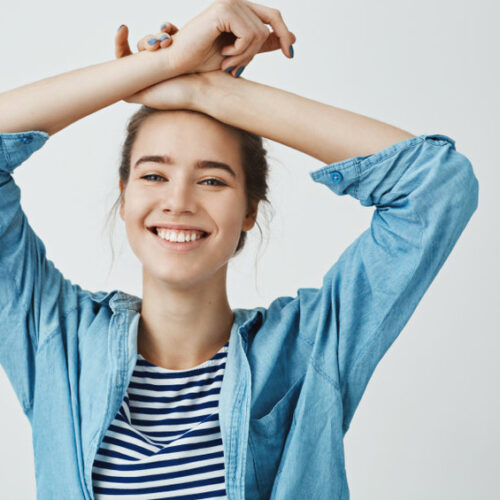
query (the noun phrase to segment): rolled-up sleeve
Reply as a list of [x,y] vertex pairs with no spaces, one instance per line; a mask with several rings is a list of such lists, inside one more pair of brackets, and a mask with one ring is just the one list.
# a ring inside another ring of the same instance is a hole
[[0,364],[4,369],[25,412],[31,407],[33,398],[36,353],[39,342],[59,325],[60,320],[68,310],[76,306],[79,287],[67,280],[46,256],[45,246],[30,225],[21,205],[21,192],[12,175],[13,171],[44,145],[50,136],[42,131],[27,131],[18,133],[0,133]]
[[324,276],[321,288],[302,288],[297,291],[300,305],[301,330],[313,344],[313,362],[332,379],[340,391],[343,405],[343,429],[345,434],[374,369],[410,318],[422,297],[441,268],[478,205],[479,186],[470,161],[456,149],[454,140],[445,135],[435,134],[408,138],[371,155],[357,157],[324,166],[309,173],[312,179],[326,186],[337,195],[349,195],[359,200],[362,206],[376,206],[370,226],[348,247]]

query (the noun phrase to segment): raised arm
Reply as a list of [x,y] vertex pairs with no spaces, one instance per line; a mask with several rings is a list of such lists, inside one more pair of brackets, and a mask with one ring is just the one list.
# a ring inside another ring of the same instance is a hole
[[119,59],[104,62],[50,77],[4,92],[0,94],[0,131],[13,133],[33,130],[42,131],[52,135],[76,121],[160,81],[178,76],[179,72],[172,66],[168,49],[156,52],[144,51]]
[[215,71],[199,75],[200,89],[196,94],[195,108],[218,119],[223,122],[249,131],[299,150],[328,164],[355,156],[371,154],[402,140],[415,136],[401,129],[368,117],[297,95],[287,91],[250,80],[229,78],[222,72]]
[[[319,288],[298,288],[296,297],[286,296],[276,298],[266,310],[268,331],[259,332],[252,341],[252,348],[277,361],[269,373],[252,382],[254,400],[263,402],[256,414],[265,414],[268,389],[277,373],[290,377],[281,386],[282,394],[296,394],[291,389],[303,373],[303,383],[316,384],[315,393],[324,406],[325,419],[342,419],[343,434],[347,432],[359,402],[377,365],[405,326],[451,252],[478,205],[479,185],[470,160],[457,150],[453,138],[440,134],[414,136],[384,123],[255,82],[228,78],[220,71],[199,76],[201,82],[194,107],[224,122],[261,135],[316,157],[327,164],[310,172],[311,178],[338,195],[350,195],[366,207],[375,206],[370,226],[359,235],[329,267]],[[277,466],[269,474],[262,474],[262,491],[270,493],[280,457],[267,447],[265,462]],[[292,345],[302,352],[303,365],[288,369],[289,358],[282,354],[292,352]],[[328,454],[324,430],[331,427],[326,422],[319,426],[317,453]],[[261,429],[271,426],[277,412],[270,412],[259,425]],[[323,225],[324,234],[335,232],[331,217],[327,216]]]
[[[242,0],[221,1],[216,0],[188,23],[172,37],[172,47],[160,50],[153,50],[159,47],[158,41],[150,47],[147,43],[149,36],[142,39],[138,47],[141,51],[118,59],[86,67],[41,80],[0,94],[0,132],[44,131],[51,135],[74,122],[115,102],[125,99],[147,87],[182,74],[209,72],[220,69],[222,63],[235,65],[248,63],[257,53],[281,49],[286,55],[295,39],[275,9]],[[265,24],[270,24],[274,31],[270,34]]]

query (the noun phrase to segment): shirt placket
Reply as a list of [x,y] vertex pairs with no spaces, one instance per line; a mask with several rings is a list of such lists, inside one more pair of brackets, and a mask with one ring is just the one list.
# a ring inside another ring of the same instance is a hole
[[128,368],[129,362],[129,357],[134,353],[128,352],[127,343],[128,343],[129,321],[130,313],[125,310],[117,310],[113,315],[110,323],[108,335],[110,359],[108,378],[108,382],[110,389],[108,396],[108,402],[105,413],[99,417],[100,426],[92,447],[89,457],[87,457],[86,468],[85,481],[87,489],[85,498],[94,500],[92,473],[93,463],[100,445],[108,428],[119,409],[121,405],[130,381],[132,374]]
[[231,333],[225,370],[221,387],[219,405],[219,418],[224,451],[226,492],[228,500],[244,500],[246,461],[248,438],[251,392],[251,384],[250,369],[246,353],[248,342],[247,332],[244,325],[239,327],[235,321]]

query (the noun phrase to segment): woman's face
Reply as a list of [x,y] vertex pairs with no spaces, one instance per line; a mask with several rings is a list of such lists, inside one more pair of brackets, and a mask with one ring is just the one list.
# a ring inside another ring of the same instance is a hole
[[[125,223],[127,235],[132,249],[142,263],[144,273],[178,288],[187,288],[211,277],[218,272],[225,272],[227,263],[236,250],[241,231],[253,227],[255,214],[247,214],[246,205],[244,172],[240,162],[239,139],[234,132],[206,116],[179,110],[151,115],[142,124],[131,152],[130,174],[119,213]],[[207,237],[200,240],[194,248],[184,251],[168,248],[149,228],[157,224],[171,224],[195,226],[209,233]],[[209,161],[227,164],[234,173],[220,168],[196,168],[199,161]],[[157,161],[160,156],[169,156],[168,164]]]

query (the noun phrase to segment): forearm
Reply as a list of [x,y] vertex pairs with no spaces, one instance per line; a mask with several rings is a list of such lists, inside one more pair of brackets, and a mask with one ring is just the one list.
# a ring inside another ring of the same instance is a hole
[[47,78],[4,92],[0,94],[0,132],[20,132],[30,130],[40,130],[52,135],[74,122],[105,107],[130,96],[146,87],[178,75],[177,71],[169,63],[168,52],[158,53],[143,51],[125,57],[85,67]]
[[245,79],[229,77],[217,80],[217,85],[208,85],[198,94],[196,106],[202,111],[225,123],[254,133],[301,151],[328,164],[356,156],[368,155],[379,151],[392,144],[415,136],[401,129],[365,116],[300,96],[290,92]]

